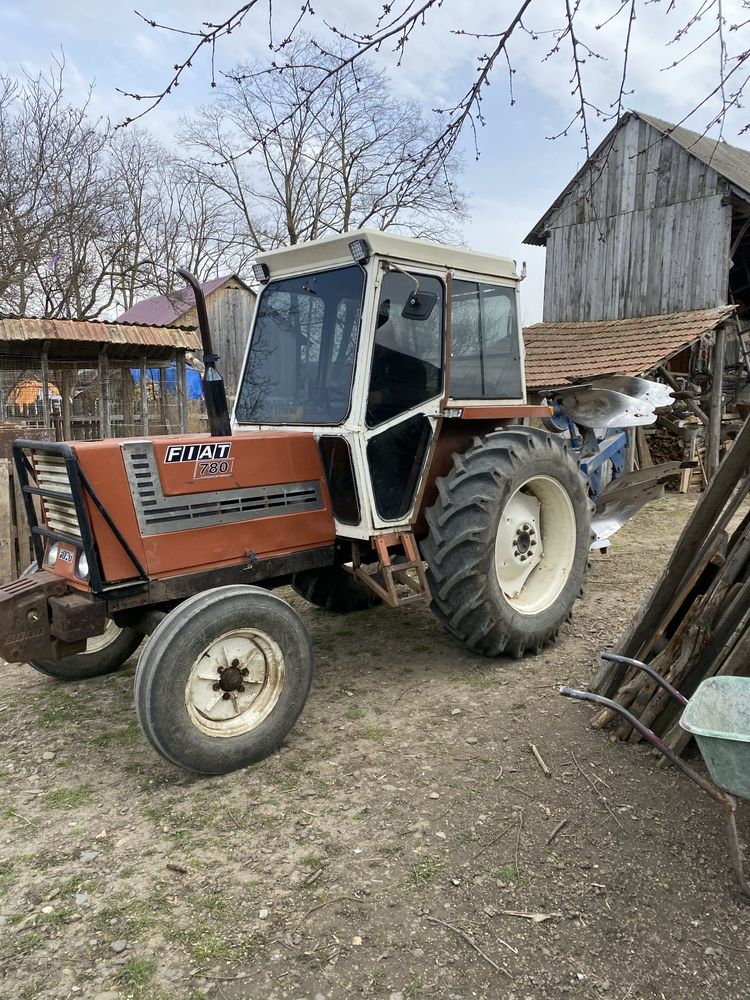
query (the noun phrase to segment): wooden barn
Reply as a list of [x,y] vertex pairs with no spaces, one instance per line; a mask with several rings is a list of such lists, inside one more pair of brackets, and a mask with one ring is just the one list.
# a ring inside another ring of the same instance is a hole
[[[231,402],[236,392],[256,298],[255,294],[236,273],[208,280],[202,284],[212,336],[213,346],[220,359],[218,367],[225,381],[227,393]],[[198,323],[193,293],[188,287],[140,301],[118,317],[117,322],[143,324],[154,326],[182,326],[197,327]]]
[[[562,346],[559,336],[563,328],[569,343],[570,367],[586,355],[587,372],[569,372],[570,379],[612,372],[616,366],[607,344],[620,346],[627,337],[636,369],[639,352],[644,357],[642,374],[666,367],[678,378],[680,388],[703,395],[702,405],[692,401],[704,424],[712,429],[706,458],[711,471],[717,465],[726,411],[735,412],[750,403],[750,359],[744,332],[750,321],[750,152],[640,112],[627,112],[621,119],[527,235],[525,242],[546,247],[543,321],[527,331],[531,365],[544,383],[544,357]],[[691,338],[675,346],[655,365],[648,350],[639,350],[657,330],[668,326],[689,329]]]

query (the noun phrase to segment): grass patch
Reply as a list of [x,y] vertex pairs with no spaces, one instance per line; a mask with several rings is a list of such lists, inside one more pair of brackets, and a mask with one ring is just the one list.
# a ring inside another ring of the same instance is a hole
[[98,715],[98,710],[80,699],[64,691],[52,691],[48,696],[46,705],[39,714],[37,718],[39,723],[47,728],[51,728],[61,723],[93,718]]
[[57,928],[64,926],[69,922],[74,910],[65,907],[61,907],[48,913],[40,912],[40,922],[48,927]]
[[126,746],[139,740],[140,736],[140,728],[136,723],[132,723],[123,729],[111,730],[99,734],[91,740],[91,745],[98,748],[119,747]]
[[147,984],[153,977],[156,968],[156,964],[155,960],[134,958],[124,964],[118,976],[118,983],[124,987],[132,989],[139,988]]
[[504,866],[492,869],[492,875],[498,880],[508,884],[518,879],[519,875],[518,867],[515,863],[511,863]]
[[16,881],[16,876],[14,872],[12,863],[9,861],[0,862],[0,896],[3,896],[11,885]]
[[438,874],[441,867],[441,863],[435,856],[427,855],[418,863],[413,866],[409,873],[409,881],[414,888],[420,888],[426,885],[434,879]]
[[78,787],[64,787],[52,790],[44,796],[44,801],[47,806],[54,809],[72,809],[77,808],[89,802],[92,794],[91,789],[86,786],[80,786]]
[[463,682],[472,687],[480,689],[488,689],[496,686],[496,681],[494,677],[482,673],[474,672],[465,672],[460,678]]
[[390,735],[390,730],[382,727],[372,726],[360,730],[358,734],[359,738],[374,741],[379,741]]

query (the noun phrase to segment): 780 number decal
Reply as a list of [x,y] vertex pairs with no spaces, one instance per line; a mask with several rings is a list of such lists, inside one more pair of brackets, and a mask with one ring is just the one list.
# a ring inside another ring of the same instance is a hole
[[233,470],[234,458],[213,461],[197,461],[195,467],[194,478],[208,478],[226,475],[230,475]]

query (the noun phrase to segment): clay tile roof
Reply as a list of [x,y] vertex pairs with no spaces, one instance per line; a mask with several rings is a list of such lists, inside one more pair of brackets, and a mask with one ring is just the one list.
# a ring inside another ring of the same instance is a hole
[[0,344],[45,341],[51,345],[74,341],[100,345],[137,346],[147,348],[162,348],[200,350],[200,340],[192,328],[183,328],[125,324],[115,322],[9,316],[0,316]]
[[539,323],[524,329],[526,382],[528,389],[562,386],[572,381],[607,374],[641,375],[652,370],[717,326],[734,311],[734,306],[647,317],[578,323]]
[[[163,295],[155,296],[137,303],[128,310],[117,317],[117,322],[123,322],[156,325],[170,325],[195,306],[195,300],[191,288],[185,287]],[[237,281],[244,289],[251,290],[235,273],[208,280],[200,285],[205,296],[208,296],[232,280]]]

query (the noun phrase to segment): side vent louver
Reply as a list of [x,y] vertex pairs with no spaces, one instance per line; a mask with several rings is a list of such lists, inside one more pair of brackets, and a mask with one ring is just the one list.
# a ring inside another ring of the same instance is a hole
[[141,533],[147,535],[184,530],[194,527],[211,526],[322,508],[322,499],[319,482],[314,481],[170,496],[164,496],[152,446],[142,443],[127,443],[122,446],[129,481]]

